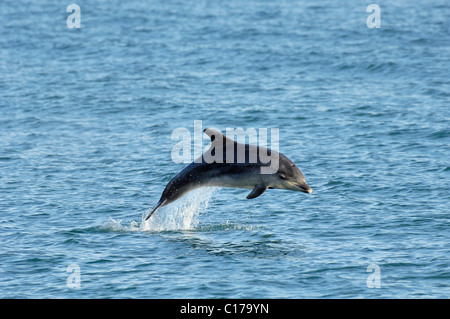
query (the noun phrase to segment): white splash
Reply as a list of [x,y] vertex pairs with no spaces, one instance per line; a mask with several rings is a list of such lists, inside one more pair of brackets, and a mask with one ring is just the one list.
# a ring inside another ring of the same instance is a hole
[[135,231],[159,231],[182,230],[187,230],[194,229],[199,222],[199,215],[203,212],[207,210],[209,202],[217,188],[211,188],[201,188],[189,193],[179,200],[176,201],[167,206],[160,208],[149,220],[145,221],[144,218],[152,208],[150,208],[142,214],[141,222],[131,221],[129,225],[122,225],[122,220],[116,220],[111,218],[99,228],[103,230],[132,232]]
[[181,199],[174,202],[167,206],[161,208],[148,220],[144,222],[144,219],[152,208],[143,213],[142,216],[141,227],[143,231],[154,231],[177,230],[187,230],[195,228],[199,221],[198,218],[201,213],[207,210],[209,202],[217,188],[201,188],[187,194]]
[[137,231],[141,231],[141,228],[138,222],[132,220],[129,226],[123,225],[122,224],[122,220],[116,220],[111,217],[110,216],[109,220],[104,223],[99,228],[100,230],[118,232],[126,232]]

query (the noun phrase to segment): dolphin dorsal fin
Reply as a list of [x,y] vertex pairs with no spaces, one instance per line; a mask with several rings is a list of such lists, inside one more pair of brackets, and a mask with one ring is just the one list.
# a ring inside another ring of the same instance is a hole
[[[233,161],[233,158],[229,159],[226,156],[226,150],[231,146],[233,150],[235,142],[234,140],[228,138],[220,132],[215,130],[211,128],[208,128],[203,131],[211,138],[211,146],[202,156],[203,161],[207,163],[225,163],[229,160]],[[233,155],[234,152],[230,153]]]
[[235,141],[229,138],[224,135],[219,131],[215,130],[211,128],[206,128],[208,129],[204,129],[204,131],[210,138],[212,143],[215,144],[220,143],[224,144],[229,143],[235,143]]

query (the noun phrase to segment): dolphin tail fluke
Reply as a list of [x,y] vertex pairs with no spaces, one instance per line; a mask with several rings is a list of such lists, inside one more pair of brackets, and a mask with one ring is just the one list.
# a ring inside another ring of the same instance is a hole
[[145,221],[146,221],[161,207],[165,204],[166,200],[167,199],[160,199],[160,200],[150,213],[145,217]]

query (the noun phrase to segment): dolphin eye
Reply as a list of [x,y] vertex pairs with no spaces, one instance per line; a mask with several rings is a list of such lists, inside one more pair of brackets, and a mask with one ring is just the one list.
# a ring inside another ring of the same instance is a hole
[[279,174],[279,177],[284,180],[286,180],[286,176],[283,174]]

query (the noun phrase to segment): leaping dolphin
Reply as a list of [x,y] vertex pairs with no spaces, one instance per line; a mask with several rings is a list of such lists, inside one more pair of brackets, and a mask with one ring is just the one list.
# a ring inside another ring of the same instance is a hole
[[210,186],[217,187],[248,188],[253,190],[245,198],[250,199],[258,197],[268,189],[276,188],[311,193],[312,189],[307,184],[303,174],[292,161],[282,154],[269,149],[254,145],[238,143],[219,132],[212,129],[203,130],[211,139],[211,147],[200,157],[190,164],[169,181],[165,188],[159,201],[144,220],[148,220],[160,207],[165,206],[180,198],[189,192],[197,188]]

